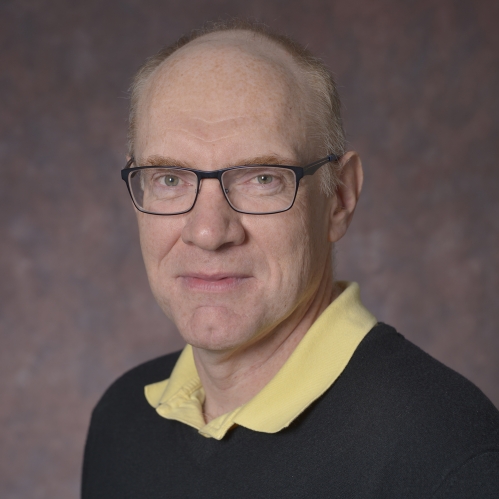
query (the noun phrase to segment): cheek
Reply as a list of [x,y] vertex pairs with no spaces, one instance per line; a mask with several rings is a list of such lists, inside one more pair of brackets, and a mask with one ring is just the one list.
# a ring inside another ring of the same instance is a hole
[[294,208],[288,212],[263,218],[255,226],[255,231],[247,231],[253,234],[253,240],[263,258],[267,263],[267,269],[270,288],[268,290],[286,300],[293,300],[306,284],[306,279],[311,265],[310,240],[307,225],[307,218],[303,216],[302,211]]
[[153,272],[159,267],[161,261],[168,255],[180,236],[181,230],[181,224],[176,220],[171,220],[166,217],[155,216],[144,214],[139,212],[137,215],[141,248],[147,272],[151,281],[157,272]]
[[304,196],[297,198],[295,206],[296,210],[293,227],[288,244],[293,250],[291,254],[293,267],[303,286],[315,286],[322,277],[326,264],[331,252],[331,246],[328,240],[327,200],[320,193],[310,190],[315,195],[311,196],[309,191],[303,191]]

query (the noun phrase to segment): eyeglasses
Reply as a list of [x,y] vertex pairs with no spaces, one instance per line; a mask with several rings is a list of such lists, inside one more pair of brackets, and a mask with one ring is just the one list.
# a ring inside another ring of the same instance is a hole
[[307,175],[312,175],[322,166],[330,162],[335,162],[339,160],[338,156],[331,154],[326,157],[303,167],[276,165],[255,165],[235,166],[220,170],[208,171],[171,166],[147,166],[129,167],[136,160],[132,157],[121,171],[122,178],[126,183],[133,202],[137,209],[142,212],[155,215],[175,215],[189,212],[194,206],[200,190],[201,179],[218,179],[225,197],[231,208],[240,213],[261,215],[279,213],[289,210],[294,204],[300,180]]

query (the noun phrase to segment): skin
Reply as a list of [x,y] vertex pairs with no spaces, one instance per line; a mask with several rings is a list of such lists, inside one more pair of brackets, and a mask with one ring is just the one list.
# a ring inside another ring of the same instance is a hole
[[[362,186],[362,167],[357,155],[351,151],[342,158],[341,187],[329,198],[320,191],[318,174],[302,179],[294,207],[285,213],[261,216],[239,214],[229,207],[217,180],[204,180],[195,206],[189,213],[172,216],[154,216],[137,212],[142,251],[151,288],[164,313],[173,320],[186,342],[192,345],[197,369],[205,391],[204,413],[206,422],[249,401],[276,374],[314,321],[338,294],[332,279],[331,245],[344,235],[351,220]],[[299,70],[288,54],[268,41],[257,40],[243,31],[206,35],[179,50],[156,70],[145,85],[138,105],[135,156],[138,164],[171,164],[210,171],[235,165],[269,162],[293,165],[303,165],[318,158],[307,137],[304,116],[310,97]]]

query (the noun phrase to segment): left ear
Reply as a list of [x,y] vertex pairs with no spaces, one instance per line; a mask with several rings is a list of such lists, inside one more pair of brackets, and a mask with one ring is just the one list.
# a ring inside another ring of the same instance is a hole
[[362,164],[360,158],[356,152],[350,151],[343,155],[340,159],[339,182],[334,194],[334,198],[331,204],[329,222],[329,241],[333,243],[342,238],[346,231],[351,221],[361,192],[363,181],[363,173]]

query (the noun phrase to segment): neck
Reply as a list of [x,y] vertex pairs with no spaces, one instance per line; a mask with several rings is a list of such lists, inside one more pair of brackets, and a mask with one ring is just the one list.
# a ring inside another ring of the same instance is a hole
[[214,352],[193,347],[194,361],[205,392],[205,400],[203,408],[204,417],[207,422],[244,404],[252,398],[271,380],[284,364],[314,322],[339,293],[332,280],[332,272],[327,272],[315,293],[309,300],[297,308],[291,315],[276,328],[254,344],[245,349],[232,352]]

